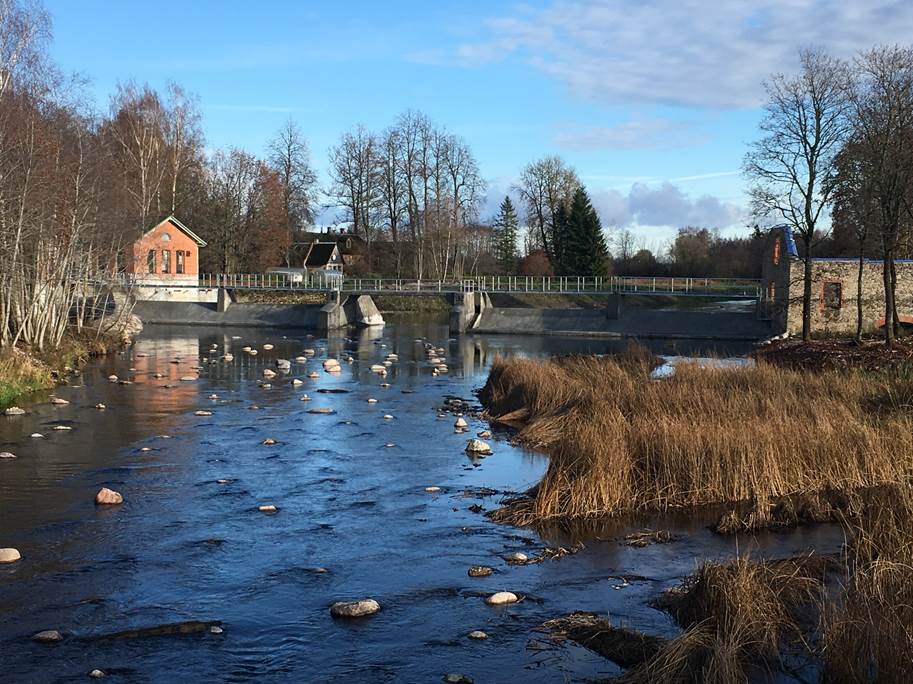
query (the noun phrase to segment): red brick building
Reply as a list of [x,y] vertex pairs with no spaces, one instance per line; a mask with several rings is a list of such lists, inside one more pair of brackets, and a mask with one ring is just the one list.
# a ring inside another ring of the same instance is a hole
[[132,275],[134,282],[146,284],[166,281],[173,284],[179,284],[184,281],[195,284],[199,274],[199,249],[206,246],[206,242],[191,231],[174,216],[169,216],[142,235],[128,250],[128,256],[125,266],[125,272]]

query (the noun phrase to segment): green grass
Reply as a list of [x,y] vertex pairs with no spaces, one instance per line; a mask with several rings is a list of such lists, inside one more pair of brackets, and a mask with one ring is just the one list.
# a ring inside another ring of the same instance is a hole
[[32,392],[53,387],[55,383],[50,369],[27,354],[16,350],[0,352],[0,409],[4,409],[12,405],[19,397]]

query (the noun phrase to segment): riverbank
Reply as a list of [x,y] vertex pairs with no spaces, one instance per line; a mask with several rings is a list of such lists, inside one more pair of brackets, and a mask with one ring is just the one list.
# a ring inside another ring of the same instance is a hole
[[903,338],[895,341],[891,348],[886,347],[883,340],[872,336],[859,343],[850,339],[816,340],[805,342],[798,340],[788,340],[776,341],[759,349],[752,354],[753,358],[774,365],[795,370],[857,372],[900,372],[907,368],[913,368],[913,341]]
[[907,481],[913,474],[913,419],[908,408],[909,385],[895,376],[795,371],[761,363],[752,368],[704,368],[688,364],[679,365],[671,378],[651,381],[652,355],[636,352],[623,358],[573,357],[546,360],[504,359],[495,361],[480,397],[489,419],[516,428],[518,441],[551,456],[546,475],[526,496],[513,501],[495,515],[500,519],[521,525],[649,511],[724,505],[728,510],[717,522],[718,531],[727,532],[834,519],[853,507],[861,491],[874,486]]
[[31,393],[51,389],[63,378],[91,358],[103,356],[123,347],[126,342],[120,332],[98,333],[94,330],[81,332],[73,330],[66,334],[59,347],[41,352],[29,349],[13,348],[0,350],[0,410],[8,408],[21,398]]

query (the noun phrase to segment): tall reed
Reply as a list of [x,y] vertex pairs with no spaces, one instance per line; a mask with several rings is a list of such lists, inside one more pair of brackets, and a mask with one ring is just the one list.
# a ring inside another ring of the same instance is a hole
[[673,377],[661,380],[649,379],[650,362],[644,355],[622,358],[572,357],[548,360],[496,359],[480,397],[490,419],[517,426],[520,442],[550,454],[550,464],[531,501],[512,510],[509,519],[521,525],[549,519],[610,515],[631,511],[747,501],[763,506],[777,498],[829,490],[848,492],[874,486],[907,481],[913,474],[913,412],[907,400],[911,393],[903,380],[884,376],[797,372],[762,364],[749,368],[703,368],[690,364],[679,365]]

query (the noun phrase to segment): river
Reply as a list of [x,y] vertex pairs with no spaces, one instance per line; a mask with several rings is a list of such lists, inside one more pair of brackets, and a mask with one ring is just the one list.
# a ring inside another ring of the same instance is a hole
[[[464,452],[467,439],[489,426],[472,417],[468,434],[454,433],[454,415],[439,413],[446,397],[473,399],[494,356],[500,354],[612,353],[627,343],[587,338],[472,336],[451,339],[442,324],[402,321],[347,337],[314,338],[298,331],[148,327],[129,350],[93,362],[53,394],[71,403],[54,406],[42,395],[22,404],[27,415],[0,418],[0,449],[18,456],[0,463],[0,547],[17,547],[23,560],[0,568],[0,680],[14,682],[85,682],[88,671],[102,669],[111,681],[140,682],[435,682],[448,673],[464,673],[478,682],[584,681],[619,673],[618,667],[577,645],[554,643],[535,629],[544,621],[578,609],[607,613],[614,622],[665,636],[677,631],[667,615],[648,606],[648,600],[692,571],[700,559],[725,557],[754,545],[777,556],[835,547],[839,540],[828,526],[742,539],[713,536],[699,519],[665,520],[681,540],[637,549],[618,543],[618,537],[641,523],[623,521],[579,532],[574,539],[494,524],[470,505],[494,509],[504,492],[522,491],[540,479],[548,459],[509,444],[509,434],[495,433],[489,458],[470,460]],[[221,620],[222,633],[108,639],[114,632],[190,620]],[[509,566],[501,557],[577,541],[586,547],[575,555],[531,565]],[[338,621],[327,610],[333,602],[371,596],[383,607],[373,618]],[[312,347],[316,357],[263,386],[263,372],[279,358],[292,359]],[[450,372],[435,377],[423,351],[425,342],[445,348]],[[521,603],[495,609],[482,598],[502,588],[523,595]],[[659,353],[690,355],[707,346],[657,341],[648,344]],[[104,485],[124,494],[123,506],[95,507],[93,496]],[[352,356],[337,376],[323,372],[322,358]],[[64,641],[44,645],[31,640],[34,632],[60,629]],[[392,352],[400,356],[384,378],[369,369]],[[234,352],[235,361],[204,364],[210,350]],[[497,571],[486,579],[467,576],[470,565],[490,565]],[[709,350],[724,356],[748,351],[731,345]],[[471,630],[484,630],[489,638],[480,642],[466,637]],[[279,507],[275,515],[258,512],[261,503]],[[330,407],[334,415],[309,414],[314,407]],[[254,358],[239,351],[245,344],[260,350]],[[199,365],[199,380],[180,381]],[[109,382],[111,373],[133,384]]]

